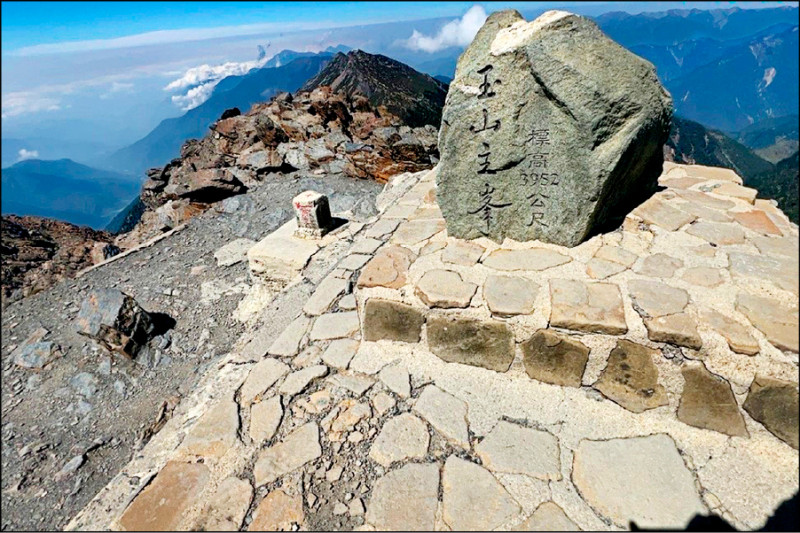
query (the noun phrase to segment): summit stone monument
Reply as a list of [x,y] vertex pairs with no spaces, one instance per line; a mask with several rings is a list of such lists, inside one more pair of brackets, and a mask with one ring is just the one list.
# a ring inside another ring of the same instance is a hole
[[611,229],[655,190],[663,161],[662,147],[669,133],[673,101],[658,79],[653,65],[609,39],[591,20],[564,11],[549,11],[529,23],[516,11],[509,10],[493,13],[458,60],[455,77],[448,91],[439,137],[440,160],[436,194],[451,237],[470,239],[485,236],[500,243],[506,236],[519,241],[538,240],[572,247],[603,230]]

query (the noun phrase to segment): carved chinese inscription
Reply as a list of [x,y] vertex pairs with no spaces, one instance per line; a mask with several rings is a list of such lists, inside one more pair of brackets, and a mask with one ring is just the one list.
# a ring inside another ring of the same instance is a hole
[[[499,170],[491,167],[491,148],[489,140],[489,132],[496,132],[500,129],[501,123],[499,119],[490,120],[488,108],[483,107],[481,111],[482,121],[480,126],[471,125],[469,129],[473,134],[482,134],[480,142],[481,147],[477,154],[478,174],[495,175]],[[479,214],[486,228],[480,230],[484,236],[489,235],[494,218],[493,211],[511,206],[511,202],[504,201],[496,198],[497,189],[487,181],[479,194],[478,207],[467,212],[471,214]],[[479,87],[480,91],[477,98],[481,99],[494,97],[498,94],[492,89],[492,85],[502,85],[502,81],[498,79],[490,80],[490,74],[493,69],[492,64],[488,64],[476,71],[484,77]]]
[[668,135],[672,104],[668,93],[661,87],[652,65],[609,40],[591,20],[563,12],[551,12],[534,23],[525,22],[515,11],[493,12],[460,59],[443,112],[438,142],[441,157],[436,175],[437,199],[451,237],[469,239],[485,237],[501,243],[505,237],[519,241],[539,240],[572,247],[599,233],[618,226],[628,212],[655,190],[663,159],[662,147]]

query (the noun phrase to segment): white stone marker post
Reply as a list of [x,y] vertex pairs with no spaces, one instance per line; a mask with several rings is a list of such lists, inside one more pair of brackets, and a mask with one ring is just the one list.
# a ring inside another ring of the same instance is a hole
[[333,220],[330,211],[328,200],[326,196],[318,192],[309,190],[300,194],[293,199],[293,204],[295,211],[297,223],[296,235],[299,237],[312,238],[319,238],[326,234],[333,227]]

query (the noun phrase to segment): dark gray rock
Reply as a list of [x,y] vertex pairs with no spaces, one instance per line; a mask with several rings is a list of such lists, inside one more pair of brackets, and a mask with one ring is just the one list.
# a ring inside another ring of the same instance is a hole
[[51,341],[45,341],[43,342],[37,342],[26,344],[19,348],[14,360],[17,365],[24,368],[33,369],[41,369],[51,361],[55,356],[58,346]]
[[548,330],[539,330],[527,341],[521,344],[524,365],[527,373],[530,377],[544,382],[563,386],[580,387],[590,351],[588,347],[576,339]]
[[672,99],[658,80],[653,66],[606,37],[593,22],[583,17],[559,11],[548,12],[528,23],[515,10],[492,13],[460,59],[446,99],[439,139],[438,199],[450,236],[468,239],[486,236],[500,242],[505,236],[521,241],[536,239],[572,247],[598,232],[612,227],[654,190],[663,164],[662,146],[668,137],[672,112]]
[[131,357],[135,357],[140,348],[145,345],[153,336],[155,329],[155,325],[150,314],[140,307],[132,297],[116,289],[99,289],[90,294],[84,301],[80,311],[75,321],[79,334],[94,339],[111,351],[116,351]]
[[720,432],[732,436],[749,437],[744,420],[730,385],[725,379],[710,372],[701,364],[696,366],[686,366],[681,370],[685,383],[677,413],[677,418],[684,423],[696,427]]
[[439,317],[430,317],[427,324],[428,342],[431,352],[446,361],[482,367],[500,372],[506,372],[514,359],[514,334],[505,323],[494,320],[483,321],[474,319]]
[[418,310],[406,304],[378,299],[369,299],[366,303],[364,313],[364,340],[369,341],[386,340],[415,343],[420,341],[421,328],[425,320],[424,315]]
[[764,425],[767,430],[797,450],[799,443],[799,400],[797,384],[774,379],[763,376],[756,376],[751,386],[743,407],[752,418]]

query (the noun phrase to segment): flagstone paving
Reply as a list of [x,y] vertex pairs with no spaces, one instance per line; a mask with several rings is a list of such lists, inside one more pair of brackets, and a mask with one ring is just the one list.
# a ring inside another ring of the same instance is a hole
[[258,324],[223,362],[206,372],[202,387],[183,400],[175,415],[70,524],[68,529],[361,530],[592,530],[684,528],[694,515],[718,514],[739,529],[760,529],[779,504],[798,490],[798,286],[790,280],[798,262],[798,230],[771,203],[755,198],[731,170],[668,164],[660,182],[667,187],[627,216],[621,227],[570,249],[538,242],[459,241],[448,236],[436,202],[434,171],[394,177],[379,203],[382,214],[303,248],[311,255],[307,266],[283,265],[283,294],[306,282],[317,287],[299,303],[288,327],[269,338],[259,335]]

